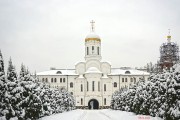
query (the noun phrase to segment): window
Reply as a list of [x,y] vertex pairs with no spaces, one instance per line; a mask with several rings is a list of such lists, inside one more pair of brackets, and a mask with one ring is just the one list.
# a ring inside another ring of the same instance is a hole
[[124,78],[122,78],[122,82],[124,82]]
[[98,91],[100,91],[100,82],[98,82]]
[[89,89],[89,84],[87,80],[87,92]]
[[87,56],[89,53],[89,47],[87,47]]
[[69,92],[71,93],[72,96],[73,94],[73,92]]
[[99,56],[99,47],[97,47],[97,53]]
[[106,105],[106,98],[104,98],[104,105]]
[[95,91],[95,81],[92,81],[92,91]]
[[134,83],[136,83],[136,78],[134,78]]
[[81,97],[81,105],[83,105],[83,99]]
[[48,82],[48,78],[46,78],[46,82]]
[[62,78],[60,78],[60,83],[62,83]]
[[70,88],[73,88],[73,83],[71,81],[70,85]]
[[57,82],[57,79],[55,77],[54,82]]
[[42,82],[44,82],[44,78],[42,78]]
[[125,71],[125,74],[131,74],[130,71]]
[[94,52],[94,46],[92,46],[92,55]]
[[63,78],[63,82],[65,82],[65,78]]
[[125,82],[127,82],[127,78],[125,78]]
[[104,91],[106,91],[106,84],[104,84]]
[[53,82],[53,78],[51,78],[51,82]]
[[117,87],[117,82],[114,82],[114,87]]
[[131,82],[133,82],[133,78],[131,78]]
[[81,83],[81,92],[83,92],[83,85]]
[[61,71],[57,71],[56,74],[62,74],[62,72]]

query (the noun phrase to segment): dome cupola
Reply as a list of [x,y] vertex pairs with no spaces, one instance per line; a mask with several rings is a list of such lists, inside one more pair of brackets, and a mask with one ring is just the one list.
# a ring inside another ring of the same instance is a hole
[[101,60],[101,40],[99,36],[95,33],[95,28],[94,24],[95,22],[93,20],[89,23],[91,23],[91,32],[86,36],[85,41],[85,60],[93,60],[91,59]]
[[93,20],[89,23],[91,23],[91,30],[90,34],[87,35],[85,39],[85,42],[90,41],[96,41],[100,42],[101,40],[99,36],[95,33],[95,24],[94,26],[95,22]]

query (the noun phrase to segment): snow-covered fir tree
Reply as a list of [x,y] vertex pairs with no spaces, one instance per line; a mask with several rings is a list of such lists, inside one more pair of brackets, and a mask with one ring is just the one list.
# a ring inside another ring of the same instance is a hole
[[130,87],[130,89],[125,90],[120,90],[114,93],[112,97],[111,106],[112,109],[123,110],[134,112],[137,114],[142,114],[146,115],[157,116],[162,118],[166,120],[179,120],[180,118],[180,64],[176,64],[171,70],[164,70],[163,73],[158,74],[150,76],[149,80],[145,82],[141,79],[137,84],[137,85]]
[[32,119],[33,120],[37,119],[41,117],[53,114],[60,113],[67,111],[69,111],[75,109],[75,102],[73,96],[63,88],[61,89],[54,88],[50,88],[50,86],[41,82],[39,82],[38,77],[37,79],[35,74],[34,76],[30,74],[29,69],[28,71],[22,63],[21,68],[19,76],[16,73],[14,65],[13,66],[12,61],[10,58],[7,70],[7,74],[5,74],[4,67],[4,63],[2,55],[0,50],[0,104],[0,119],[5,120],[15,119],[24,120]]
[[6,114],[6,119],[9,119],[16,116],[15,110],[18,110],[17,105],[17,104],[19,101],[18,99],[21,97],[18,94],[17,90],[16,90],[18,86],[17,81],[17,75],[15,71],[15,67],[13,66],[11,58],[10,58],[8,67],[7,72],[7,82],[5,83],[6,87],[5,97],[5,101],[4,101],[6,105],[6,109],[8,112]]
[[20,113],[18,117],[20,119],[35,119],[39,118],[42,111],[41,112],[42,105],[40,97],[36,95],[38,87],[39,87],[37,83],[35,83],[34,79],[30,74],[28,70],[26,70],[24,65],[21,65],[21,69],[19,79],[19,83],[20,85],[23,89],[21,98],[22,100],[18,105],[18,106],[20,109]]
[[5,88],[6,90],[5,82],[6,80],[5,79],[4,64],[3,57],[0,49],[0,117],[3,116],[4,116],[5,112],[4,114],[5,110],[4,112],[5,108],[5,104],[4,103],[5,97],[5,90],[6,92]]

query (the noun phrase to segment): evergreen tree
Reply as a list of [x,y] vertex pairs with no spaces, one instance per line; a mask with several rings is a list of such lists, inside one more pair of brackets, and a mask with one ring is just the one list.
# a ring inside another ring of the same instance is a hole
[[6,108],[8,111],[8,113],[6,115],[6,119],[10,120],[9,119],[16,116],[15,114],[15,110],[18,110],[17,106],[16,106],[18,102],[19,97],[18,97],[17,93],[18,93],[16,89],[17,89],[18,85],[17,84],[17,75],[15,71],[15,67],[13,66],[11,58],[10,58],[8,67],[7,76],[7,80],[6,87],[7,85],[6,92],[6,98],[5,100]]
[[5,93],[6,89],[5,82],[6,82],[4,68],[4,64],[3,57],[0,49],[0,116],[4,116],[6,111],[5,110],[5,106],[4,102],[5,98]]
[[136,87],[134,89],[133,87],[128,90],[118,90],[120,91],[114,93],[112,97],[111,108],[114,109],[130,111],[134,112],[137,114],[141,114],[154,116],[158,116],[164,119],[165,120],[179,120],[180,118],[180,64],[173,66],[173,68],[169,70],[171,71],[165,69],[162,73],[155,75],[151,75],[148,81],[144,82],[145,81],[141,80],[138,82]]
[[37,94],[37,90],[39,86],[36,84],[33,78],[28,71],[29,70],[26,70],[24,65],[22,63],[21,67],[20,76],[19,80],[20,78],[20,83],[19,83],[23,89],[22,97],[22,101],[19,103],[20,113],[18,117],[20,119],[35,119],[39,118],[42,111],[42,109],[41,111],[42,105],[40,97],[35,94]]

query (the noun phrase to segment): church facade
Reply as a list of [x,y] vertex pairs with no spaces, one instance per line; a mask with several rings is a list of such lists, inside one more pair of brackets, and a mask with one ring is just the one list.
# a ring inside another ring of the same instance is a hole
[[99,36],[94,32],[94,23],[92,20],[91,25],[91,30],[90,34],[86,36],[85,41],[85,61],[77,63],[75,66],[75,69],[54,69],[47,71],[37,73],[39,80],[48,84],[52,87],[56,87],[59,88],[63,87],[66,89],[74,96],[77,108],[84,108],[95,109],[108,108],[110,107],[111,97],[113,93],[121,88],[125,87],[129,87],[131,85],[136,83],[139,79],[143,78],[147,80],[149,76],[149,73],[126,67],[120,68],[111,68],[111,64],[107,62],[102,61],[101,50],[101,40]]

